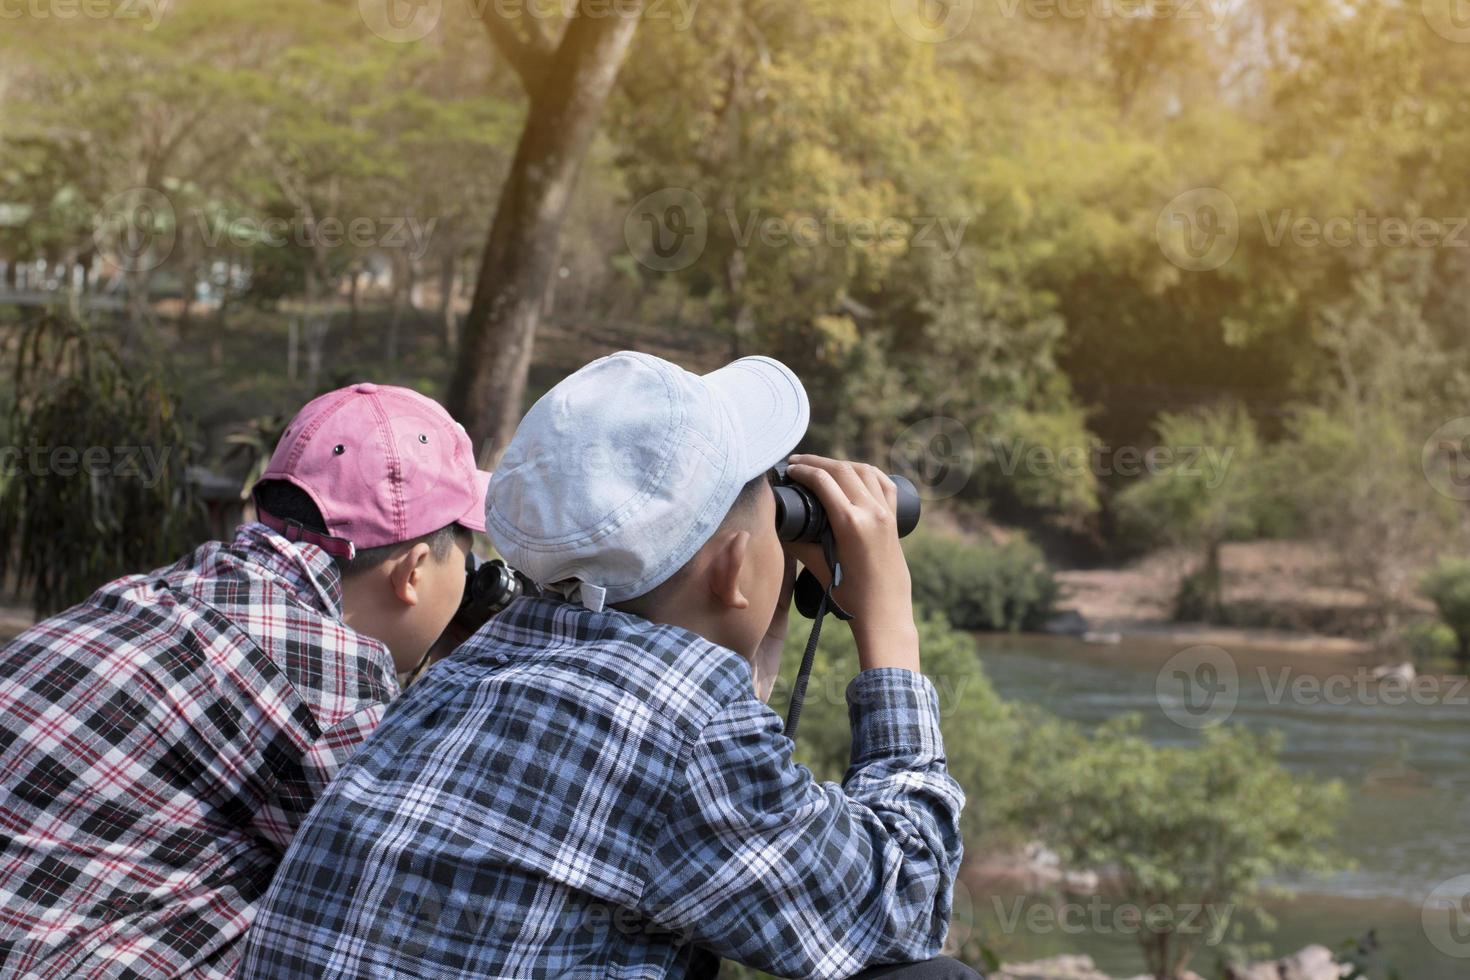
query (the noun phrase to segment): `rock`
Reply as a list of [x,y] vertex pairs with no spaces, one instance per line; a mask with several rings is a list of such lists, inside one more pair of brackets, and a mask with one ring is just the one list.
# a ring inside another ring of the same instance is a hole
[[1037,961],[1002,965],[999,971],[989,975],[989,980],[1112,980],[1107,975],[1098,970],[1090,957],[1085,955],[1063,955]]
[[1091,895],[1096,893],[1100,886],[1100,877],[1096,871],[1088,870],[1067,870],[1062,873],[1061,884],[1063,890],[1073,895]]
[[1350,973],[1352,969],[1336,962],[1331,951],[1325,946],[1314,944],[1292,955],[1273,962],[1256,963],[1245,967],[1229,967],[1226,972],[1226,980],[1339,980]]
[[1078,611],[1074,609],[1065,609],[1060,611],[1045,622],[1041,628],[1044,633],[1059,635],[1081,635],[1089,631],[1089,624],[1086,618]]
[[1417,670],[1410,661],[1395,665],[1382,665],[1374,668],[1371,673],[1373,679],[1381,681],[1391,680],[1409,682],[1415,680],[1417,676]]
[[1034,871],[1056,870],[1060,868],[1061,861],[1059,856],[1040,841],[1030,841],[1023,847],[1023,854],[1028,865]]

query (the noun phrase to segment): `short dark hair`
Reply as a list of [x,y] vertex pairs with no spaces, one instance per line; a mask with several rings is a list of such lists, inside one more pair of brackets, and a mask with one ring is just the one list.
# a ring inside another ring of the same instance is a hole
[[[311,497],[296,485],[281,479],[259,482],[254,489],[254,497],[258,508],[280,519],[297,522],[307,529],[322,534],[328,533],[325,520]],[[358,550],[351,560],[332,557],[344,579],[381,565],[404,546],[422,543],[428,544],[436,560],[443,561],[448,557],[457,539],[469,543],[471,532],[456,522],[406,542]]]
[[[718,528],[717,532],[745,519],[755,510],[762,492],[770,492],[769,471],[753,479],[743,486]],[[684,577],[687,567],[687,563],[667,579],[644,594],[616,604],[615,608],[647,618],[657,609],[667,595],[676,588]]]

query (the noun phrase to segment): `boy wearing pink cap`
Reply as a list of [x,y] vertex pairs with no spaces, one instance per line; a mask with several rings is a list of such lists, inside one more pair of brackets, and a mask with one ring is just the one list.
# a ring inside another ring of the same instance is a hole
[[396,675],[412,669],[447,626],[462,598],[471,530],[483,531],[487,474],[477,470],[469,437],[438,404],[407,389],[361,384],[317,397],[291,421],[255,493],[260,522],[243,526],[232,543],[210,542],[170,567],[113,581],[76,607],[38,624],[0,650],[0,975],[53,977],[228,978],[239,960],[240,940],[284,850],[328,781],[374,728],[399,687]]

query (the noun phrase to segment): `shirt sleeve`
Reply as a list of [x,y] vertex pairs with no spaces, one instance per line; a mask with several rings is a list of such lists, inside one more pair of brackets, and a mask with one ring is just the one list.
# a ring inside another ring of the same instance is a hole
[[958,821],[964,802],[962,790],[946,771],[935,688],[924,676],[900,668],[863,671],[846,691],[852,730],[851,764],[842,785],[815,782],[809,770],[791,761],[792,744],[772,710],[751,697],[726,706],[703,731],[672,801],[670,820],[654,846],[642,912],[663,928],[740,963],[786,977],[843,977],[874,964],[921,960],[937,955],[948,928],[953,881],[963,854]]
[[287,847],[302,821],[320,797],[328,784],[380,723],[386,708],[386,704],[374,702],[360,707],[320,733],[302,755],[299,771],[277,785],[276,793],[257,816],[256,825],[260,832],[283,850]]

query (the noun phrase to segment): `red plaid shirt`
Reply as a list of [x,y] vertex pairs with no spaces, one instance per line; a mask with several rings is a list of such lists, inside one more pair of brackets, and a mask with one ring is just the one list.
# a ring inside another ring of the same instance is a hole
[[0,977],[221,978],[231,975],[239,957],[239,942],[287,844],[329,780],[376,726],[386,703],[400,691],[386,647],[342,624],[340,578],[328,555],[311,545],[293,544],[260,524],[243,527],[233,543],[210,542],[168,569],[117,579],[74,608],[36,625],[0,650]]

